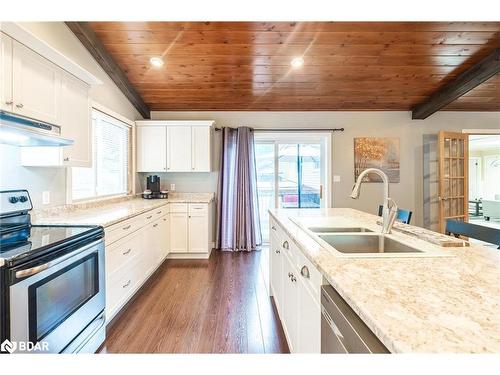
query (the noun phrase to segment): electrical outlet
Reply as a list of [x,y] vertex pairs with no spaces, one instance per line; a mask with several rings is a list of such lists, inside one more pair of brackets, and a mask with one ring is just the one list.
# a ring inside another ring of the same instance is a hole
[[175,191],[176,188],[175,183],[171,183],[170,186],[170,191]]
[[50,191],[43,191],[42,194],[42,204],[45,205],[50,204]]
[[334,175],[333,178],[333,182],[340,182],[340,175]]

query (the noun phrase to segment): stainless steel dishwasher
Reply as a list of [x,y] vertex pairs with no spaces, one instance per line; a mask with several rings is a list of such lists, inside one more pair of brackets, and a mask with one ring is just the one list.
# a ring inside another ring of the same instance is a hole
[[390,353],[387,349],[334,289],[329,285],[322,286],[321,297],[322,304],[321,337],[321,353]]

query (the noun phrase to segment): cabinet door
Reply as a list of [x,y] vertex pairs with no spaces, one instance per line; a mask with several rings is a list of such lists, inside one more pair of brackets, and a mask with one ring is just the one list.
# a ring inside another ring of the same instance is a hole
[[170,230],[169,215],[165,215],[161,220],[161,231],[160,246],[162,255],[161,258],[162,260],[166,258],[168,256],[170,247],[169,241],[170,235]]
[[303,283],[300,275],[299,275],[297,284],[298,290],[298,310],[299,314],[298,321],[298,332],[296,352],[301,353],[321,353],[321,309],[320,305],[312,295],[310,289]]
[[13,40],[13,96],[14,104],[13,111],[18,114],[49,123],[60,125],[62,117],[61,114],[61,76],[62,70],[57,66],[31,50],[17,42]]
[[167,161],[167,171],[174,172],[185,172],[192,171],[192,164],[191,160],[192,156],[191,127],[189,126],[167,126],[167,135],[168,143],[167,150],[168,154]]
[[283,262],[283,271],[282,275],[283,281],[283,304],[282,308],[283,316],[282,322],[284,322],[284,329],[288,339],[289,348],[291,353],[297,353],[297,340],[298,316],[299,312],[298,299],[297,274],[289,258],[286,255],[282,256]]
[[275,304],[277,308],[279,316],[282,318],[283,294],[283,276],[282,261],[283,257],[281,251],[281,247],[279,241],[272,233],[269,252],[270,250],[270,281]]
[[170,213],[170,253],[188,253],[188,213]]
[[204,253],[208,252],[208,215],[205,213],[199,214],[189,213],[189,226],[188,230],[189,236],[189,252],[194,253]]
[[138,172],[159,172],[167,170],[167,131],[165,126],[137,126],[137,168]]
[[206,126],[192,126],[192,170],[196,172],[210,172],[211,168],[211,157],[210,138],[211,136],[210,127]]
[[61,131],[63,136],[73,140],[75,144],[63,148],[63,161],[65,166],[86,167],[92,167],[92,132],[90,114],[91,112],[89,100],[89,86],[75,77],[67,73],[62,73],[62,80],[62,127]]
[[8,111],[13,111],[12,83],[12,39],[6,35],[0,32],[0,109]]
[[156,223],[149,223],[141,230],[143,235],[142,239],[142,247],[141,258],[142,266],[140,267],[142,272],[142,279],[146,278],[153,270],[155,265],[157,261],[157,253],[156,247],[157,241],[155,237],[155,228],[152,226]]
[[162,262],[163,258],[164,251],[163,244],[163,236],[162,229],[164,228],[163,224],[163,220],[160,218],[155,221],[152,225],[153,229],[153,239],[154,245],[152,249],[154,253],[153,260],[153,269],[158,267],[158,265]]

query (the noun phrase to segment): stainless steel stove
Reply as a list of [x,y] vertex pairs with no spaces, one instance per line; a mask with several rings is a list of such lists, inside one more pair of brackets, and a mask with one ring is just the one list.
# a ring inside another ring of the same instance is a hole
[[60,225],[40,226],[31,224],[30,213],[32,206],[28,191],[24,190],[0,191],[0,351],[19,353],[28,352],[45,353],[64,353],[95,352],[105,339],[105,314],[104,235],[103,228],[98,226],[64,226]]

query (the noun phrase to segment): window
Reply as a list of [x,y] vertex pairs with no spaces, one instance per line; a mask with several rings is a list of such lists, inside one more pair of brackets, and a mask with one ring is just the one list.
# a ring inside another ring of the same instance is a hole
[[92,115],[93,153],[93,166],[90,168],[84,168],[78,167],[72,168],[72,200],[78,200],[99,197],[124,194],[128,193],[129,167],[129,158],[130,154],[129,145],[130,132],[131,128],[126,124],[97,110],[93,110]]

